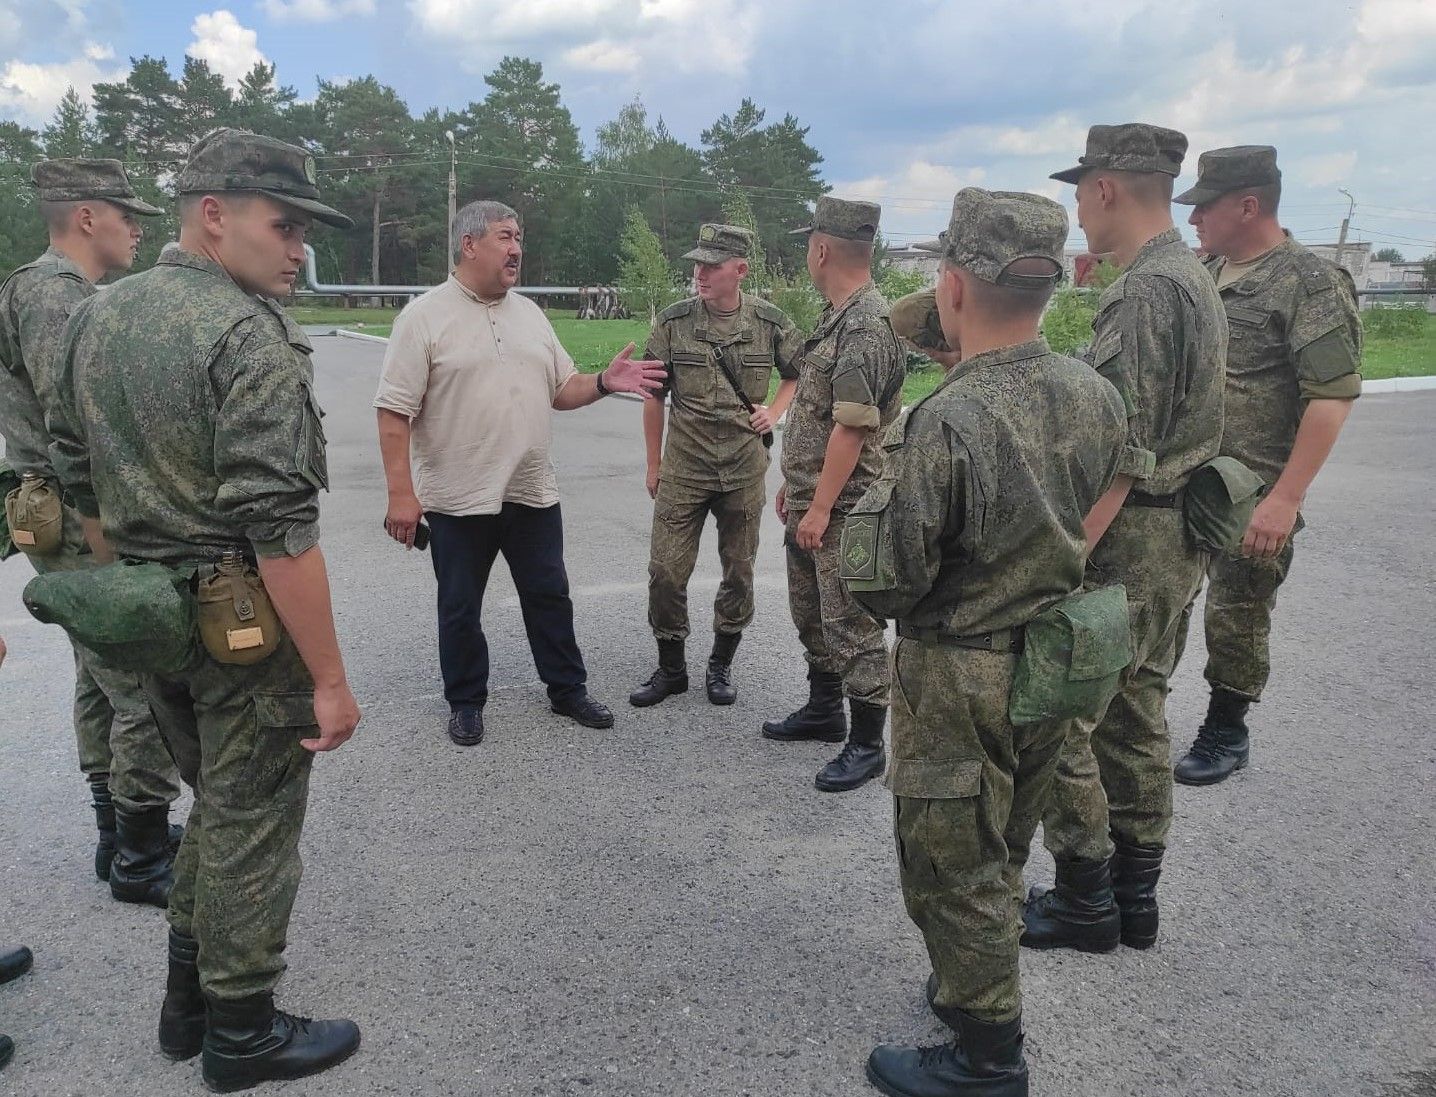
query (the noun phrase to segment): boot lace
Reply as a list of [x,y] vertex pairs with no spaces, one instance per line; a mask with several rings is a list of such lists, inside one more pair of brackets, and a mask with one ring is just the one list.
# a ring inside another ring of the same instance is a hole
[[933,1069],[946,1064],[952,1057],[955,1047],[949,1043],[918,1047],[919,1066],[924,1069]]
[[1226,745],[1221,739],[1216,727],[1209,723],[1204,723],[1200,726],[1188,754],[1205,762],[1218,762],[1226,752]]

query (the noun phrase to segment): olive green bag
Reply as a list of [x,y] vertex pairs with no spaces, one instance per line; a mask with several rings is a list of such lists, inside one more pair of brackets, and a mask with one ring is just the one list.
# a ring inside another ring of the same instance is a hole
[[1266,491],[1264,480],[1234,457],[1221,456],[1198,467],[1191,475],[1185,490],[1184,511],[1188,530],[1197,547],[1210,552],[1234,551],[1239,548],[1257,505]]
[[61,495],[53,486],[37,475],[27,473],[22,477],[20,486],[6,493],[4,510],[10,538],[14,546],[28,555],[42,557],[54,555],[62,548],[64,512]]
[[196,606],[190,587],[191,574],[153,563],[120,562],[99,567],[41,575],[30,581],[22,595],[25,606],[38,621],[59,624],[76,643],[95,653],[102,661],[118,669],[155,674],[172,674],[192,665],[195,658]]
[[251,665],[261,661],[277,650],[282,636],[282,627],[259,575],[243,558],[236,555],[227,557],[216,568],[214,574],[202,580],[197,589],[198,625],[202,642],[206,650],[215,661],[226,665]]
[[[20,552],[13,542],[4,510],[0,508],[0,562]],[[0,497],[7,496],[21,485],[20,477],[4,461],[0,461]]]
[[1025,627],[1024,646],[1018,661],[1009,700],[1009,720],[1018,725],[1042,721],[1099,718],[1117,691],[1120,677],[1133,658],[1128,605],[1125,588],[1120,584],[1075,593],[1038,615]]

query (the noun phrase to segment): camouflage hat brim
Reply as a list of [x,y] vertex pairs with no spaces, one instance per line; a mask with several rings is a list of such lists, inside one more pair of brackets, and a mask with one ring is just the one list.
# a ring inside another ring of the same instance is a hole
[[716,249],[699,246],[685,253],[680,257],[684,260],[688,260],[707,265],[717,265],[732,259],[738,259],[747,257]]
[[283,204],[302,210],[321,222],[335,228],[346,229],[353,228],[355,223],[351,218],[336,209],[314,200],[299,197],[279,191],[263,189],[255,191]]
[[164,211],[138,198],[107,197],[104,200],[138,215],[150,217],[163,215]]
[[1089,166],[1080,165],[1051,174],[1048,178],[1058,181],[1076,185],[1085,173],[1093,169]]
[[938,238],[916,242],[910,245],[912,249],[938,255],[942,255],[947,251],[946,234],[942,233]]
[[1203,187],[1199,184],[1176,196],[1172,199],[1173,203],[1193,206],[1202,205],[1213,201],[1230,192],[1207,187]]
[[810,224],[793,230],[789,230],[788,235],[811,235],[815,230],[815,226]]

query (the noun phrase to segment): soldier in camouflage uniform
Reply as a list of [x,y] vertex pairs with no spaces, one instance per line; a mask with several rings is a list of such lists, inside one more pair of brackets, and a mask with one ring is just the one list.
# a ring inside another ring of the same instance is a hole
[[1294,534],[1303,527],[1300,510],[1305,494],[1327,458],[1361,388],[1362,326],[1349,274],[1312,253],[1283,231],[1278,220],[1281,175],[1271,146],[1240,146],[1209,151],[1200,156],[1198,183],[1173,201],[1195,207],[1191,215],[1227,314],[1231,335],[1227,358],[1222,454],[1235,457],[1263,478],[1270,489],[1253,516],[1241,551],[1215,555],[1209,567],[1205,622],[1208,659],[1204,674],[1211,687],[1209,710],[1190,750],[1175,766],[1175,780],[1190,785],[1213,785],[1248,763],[1247,709],[1260,699],[1270,672],[1269,636],[1277,592],[1292,563]]
[[[752,234],[739,226],[704,224],[696,247],[682,257],[692,261],[698,294],[660,312],[643,357],[665,362],[672,409],[664,446],[664,401],[658,398],[644,405],[644,427],[648,458],[647,486],[655,501],[650,555],[649,620],[659,647],[658,669],[629,697],[633,706],[650,706],[689,688],[684,647],[688,633],[687,590],[707,515],[715,517],[723,575],[714,604],[714,641],[706,672],[706,693],[713,704],[733,704],[737,693],[731,681],[731,663],[742,634],[754,614],[753,569],[765,496],[765,478],[773,426],[788,407],[797,383],[796,358],[802,339],[787,316],[773,304],[740,291],[753,244]],[[782,379],[772,404],[764,407],[774,367]]]
[[[51,244],[41,256],[16,270],[0,288],[0,435],[4,436],[7,460],[16,473],[56,485],[44,412],[55,400],[54,357],[66,324],[75,306],[96,292],[96,280],[131,267],[142,233],[137,217],[157,216],[162,211],[138,198],[118,160],[56,159],[35,164],[32,179]],[[99,832],[94,868],[116,899],[164,906],[172,883],[173,846],[168,809],[180,792],[177,771],[152,716],[136,675],[106,667],[93,655],[76,646],[74,721],[80,764],[90,786]],[[65,507],[62,544],[57,552],[29,557],[38,573],[74,570],[93,565],[77,513]]]
[[1102,719],[1072,723],[1043,820],[1045,843],[1056,859],[1056,887],[1033,890],[1024,910],[1024,946],[1107,951],[1122,944],[1149,948],[1157,936],[1156,887],[1171,821],[1172,778],[1165,704],[1185,610],[1199,587],[1208,557],[1188,534],[1182,502],[1190,473],[1218,454],[1222,425],[1222,388],[1228,324],[1214,285],[1170,219],[1171,189],[1188,145],[1184,134],[1136,122],[1091,128],[1080,165],[1052,177],[1077,184],[1077,214],[1093,253],[1112,253],[1124,273],[1100,295],[1088,360],[1121,394],[1128,411],[1128,438],[1116,481],[1088,518],[1088,586],[1124,583],[1129,603],[1135,656]]
[[[808,702],[784,719],[764,723],[763,736],[777,740],[847,741],[843,750],[816,775],[815,786],[822,791],[849,791],[884,772],[883,731],[889,699],[889,673],[882,624],[855,602],[838,578],[838,542],[842,519],[882,470],[881,433],[899,414],[906,359],[892,331],[887,303],[870,280],[871,250],[881,211],[876,204],[825,198],[818,199],[812,224],[796,232],[809,234],[807,264],[815,285],[829,303],[812,335],[804,342],[797,393],[785,432],[782,462],[784,485],[777,498],[777,515],[785,523],[790,610],[806,654],[810,692]],[[841,704],[845,693],[853,716],[850,735]]]
[[1065,735],[1064,720],[1014,726],[1007,711],[1026,624],[1080,588],[1083,579],[1084,517],[1114,479],[1126,437],[1126,415],[1117,390],[1079,361],[1052,353],[1039,333],[1040,314],[1059,278],[1068,220],[1060,205],[1037,195],[966,188],[954,200],[936,291],[943,329],[964,354],[931,395],[914,405],[886,438],[887,462],[883,476],[852,509],[842,539],[842,568],[858,602],[875,614],[896,619],[892,759],[886,783],[894,795],[896,841],[906,908],[923,934],[933,966],[928,999],[958,1037],[939,1049],[877,1048],[868,1059],[868,1077],[880,1090],[895,1097],[1027,1094],[1027,1069],[1023,1058],[1018,946],[1021,872]]
[[298,848],[314,754],[346,742],[359,719],[335,636],[326,568],[319,544],[318,493],[329,482],[308,340],[271,297],[289,293],[303,261],[303,242],[311,218],[346,228],[351,220],[318,201],[313,158],[299,148],[242,131],[219,129],[198,141],[177,178],[181,226],[178,246],[166,249],[153,269],[120,282],[76,309],[57,360],[61,400],[51,421],[56,472],[93,528],[97,554],[166,565],[194,582],[212,575],[222,555],[245,561],[257,573],[284,626],[276,649],[247,666],[219,660],[197,641],[184,670],[143,679],[156,716],[197,799],[176,863],[170,907],[169,978],[159,1024],[160,1049],[177,1060],[203,1052],[203,1078],[219,1092],[311,1073],[346,1058],[359,1044],[352,1021],[306,1021],[275,1010],[272,990],[282,974],[287,925],[302,871]]
[[[890,319],[894,333],[916,352],[948,370],[960,360],[960,349],[950,347],[941,328],[935,300],[935,290],[923,290],[904,296],[892,304]],[[917,244],[917,248],[927,250],[928,244]]]

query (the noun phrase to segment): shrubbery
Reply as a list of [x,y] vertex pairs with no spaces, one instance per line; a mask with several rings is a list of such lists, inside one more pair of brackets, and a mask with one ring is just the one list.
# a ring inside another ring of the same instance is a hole
[[1092,334],[1092,321],[1095,315],[1095,296],[1071,286],[1058,289],[1042,318],[1042,332],[1052,349],[1058,353],[1077,356],[1079,351],[1090,342]]
[[1362,314],[1363,327],[1367,335],[1382,338],[1404,338],[1420,335],[1424,330],[1427,315],[1423,306],[1418,302],[1400,302],[1370,309]]

